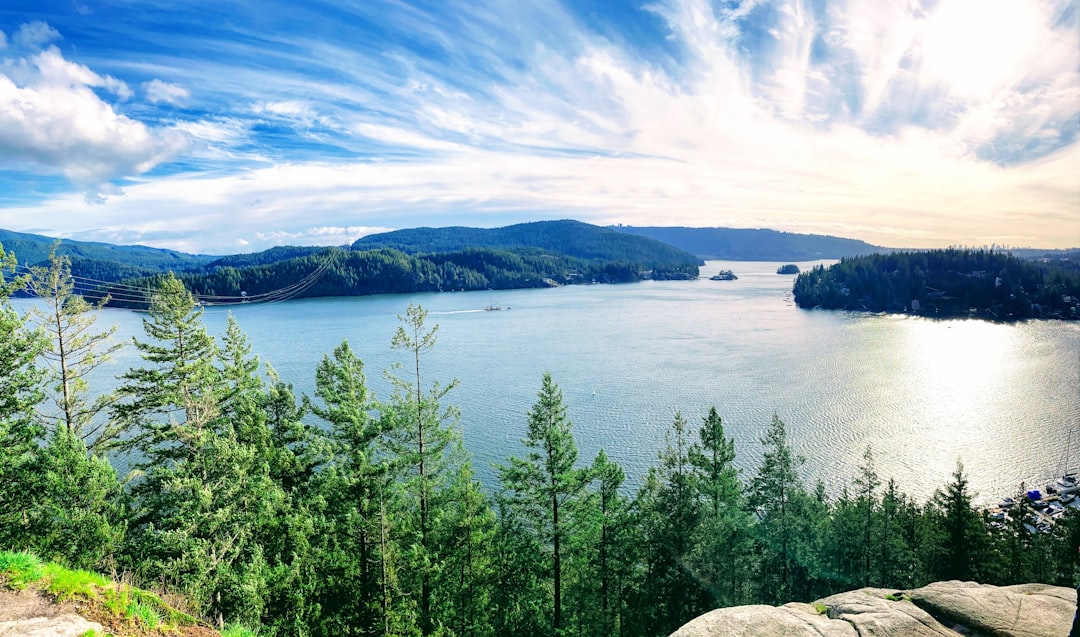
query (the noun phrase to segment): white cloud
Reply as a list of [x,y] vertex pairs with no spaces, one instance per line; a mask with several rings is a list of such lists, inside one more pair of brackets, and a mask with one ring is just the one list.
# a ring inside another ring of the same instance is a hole
[[188,98],[190,94],[188,90],[180,86],[163,81],[159,79],[155,79],[143,85],[148,100],[155,104],[164,102],[169,104],[178,105]]
[[[140,174],[175,156],[185,148],[185,140],[177,135],[155,130],[118,112],[95,93],[94,88],[105,88],[124,100],[131,94],[125,83],[108,76],[100,76],[85,66],[67,61],[54,46],[31,56],[15,60],[6,60],[0,71],[0,155],[3,163],[29,163],[51,171],[57,171],[79,184],[99,183],[113,178]],[[41,38],[41,27],[28,28],[24,24],[25,38]]]
[[54,40],[61,38],[60,33],[43,21],[35,21],[21,25],[15,33],[12,39],[16,45],[27,48],[38,48]]
[[[986,76],[962,78],[967,58],[932,43],[950,30],[949,10],[979,9],[967,0],[941,0],[930,14],[907,0],[835,3],[823,15],[794,0],[778,12],[769,59],[747,61],[740,21],[752,18],[751,2],[725,13],[706,0],[667,0],[650,9],[663,18],[682,65],[675,70],[582,30],[553,8],[548,19],[560,29],[521,27],[519,48],[506,51],[507,65],[483,49],[475,54],[495,69],[478,72],[398,53],[379,59],[359,50],[319,43],[290,62],[332,68],[329,76],[216,69],[210,79],[162,73],[209,94],[226,94],[235,113],[170,124],[167,134],[140,126],[149,140],[180,136],[191,141],[191,156],[228,170],[135,180],[118,196],[71,216],[73,198],[65,196],[34,206],[0,211],[0,227],[19,227],[19,219],[48,219],[62,229],[113,233],[156,245],[192,251],[229,252],[244,244],[254,250],[278,243],[344,243],[363,227],[458,224],[460,212],[496,225],[545,217],[575,217],[598,223],[758,227],[853,236],[884,245],[911,247],[997,243],[1059,247],[1080,244],[1080,144],[1072,142],[1080,97],[1080,33],[1056,24],[1051,3],[987,3],[1020,28],[1011,53]],[[28,65],[30,78],[67,94],[106,82],[83,66],[59,64],[48,73]],[[322,162],[291,159],[289,143],[302,138],[306,158],[323,138],[366,159],[328,153]],[[812,58],[815,36],[821,36],[833,55],[823,62]],[[467,28],[506,23],[496,14],[482,13]],[[256,123],[273,122],[274,138],[261,138]],[[431,39],[452,44],[453,33],[432,33]],[[826,104],[826,98],[841,100],[849,112]]]
[[7,37],[3,31],[0,31],[0,49],[3,49],[7,47]]

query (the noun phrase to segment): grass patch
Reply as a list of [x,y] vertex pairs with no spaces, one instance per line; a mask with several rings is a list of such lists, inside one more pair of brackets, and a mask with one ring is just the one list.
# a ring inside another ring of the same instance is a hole
[[149,630],[153,630],[159,627],[162,622],[162,617],[159,613],[158,609],[152,604],[144,603],[138,600],[132,600],[126,610],[126,616],[143,628]]
[[813,607],[819,615],[824,615],[827,613],[828,609],[827,605],[821,602],[814,602]]
[[[0,586],[18,590],[30,588],[52,597],[58,602],[74,600],[80,602],[80,614],[106,625],[111,632],[89,630],[78,637],[113,637],[113,632],[120,635],[166,635],[188,627],[205,625],[194,617],[173,607],[157,594],[137,588],[128,583],[114,582],[107,577],[89,571],[68,569],[54,563],[43,563],[37,556],[26,552],[0,551]],[[234,627],[228,637],[256,637],[257,633],[242,627]]]
[[110,580],[101,575],[82,570],[69,570],[54,564],[45,564],[44,569],[45,576],[43,579],[48,581],[45,590],[54,595],[59,602],[79,597],[86,598],[97,598],[99,590],[106,588],[111,584]]
[[885,596],[885,600],[897,602],[900,601],[904,601],[908,598],[904,593],[900,592],[896,592]]
[[25,589],[28,584],[36,583],[45,577],[45,568],[40,559],[30,553],[6,551],[0,551],[0,573],[7,577],[10,587],[19,590]]
[[221,633],[222,637],[257,637],[257,631],[249,629],[245,627],[237,625],[227,625]]

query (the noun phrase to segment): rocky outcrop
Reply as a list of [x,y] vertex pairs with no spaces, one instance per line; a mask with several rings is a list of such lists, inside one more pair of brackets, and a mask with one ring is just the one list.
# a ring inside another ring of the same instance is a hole
[[0,590],[0,637],[80,637],[92,630],[104,635],[104,630],[101,625],[87,620],[77,614],[67,605],[56,604],[32,591],[19,591]]
[[791,603],[778,607],[756,605],[718,609],[694,619],[674,633],[671,637],[957,637],[1067,637],[1076,607],[1076,590],[1037,584],[999,587],[968,582],[948,581],[908,591],[866,588],[831,596],[810,604]]

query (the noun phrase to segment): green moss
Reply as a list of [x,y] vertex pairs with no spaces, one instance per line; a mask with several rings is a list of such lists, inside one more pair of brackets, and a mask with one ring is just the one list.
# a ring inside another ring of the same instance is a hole
[[821,602],[814,602],[813,606],[815,610],[818,614],[823,615],[827,613],[828,609],[827,605]]

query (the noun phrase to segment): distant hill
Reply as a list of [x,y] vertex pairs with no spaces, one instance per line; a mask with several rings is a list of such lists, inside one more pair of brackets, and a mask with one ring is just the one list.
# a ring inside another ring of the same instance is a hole
[[704,259],[755,261],[803,261],[821,259],[837,259],[842,257],[883,252],[890,250],[858,240],[822,235],[789,233],[766,229],[706,228],[678,227],[649,227],[613,226],[613,230],[623,233],[652,238],[684,250]]
[[534,248],[580,259],[591,259],[640,264],[647,267],[664,266],[699,265],[701,261],[691,253],[658,240],[647,237],[630,235],[602,227],[571,220],[526,223],[490,229],[464,227],[422,228],[400,230],[363,237],[353,244],[353,249],[391,248],[409,254],[435,254],[477,248],[507,250]]
[[[136,245],[126,246],[61,239],[58,254],[70,257],[72,262],[72,273],[76,276],[114,282],[135,276],[143,276],[170,271],[180,272],[199,267],[218,258],[206,255],[195,255],[169,250]],[[41,264],[47,260],[50,252],[57,239],[40,235],[21,233],[0,229],[0,242],[6,252],[14,252],[19,266],[32,266]]]

